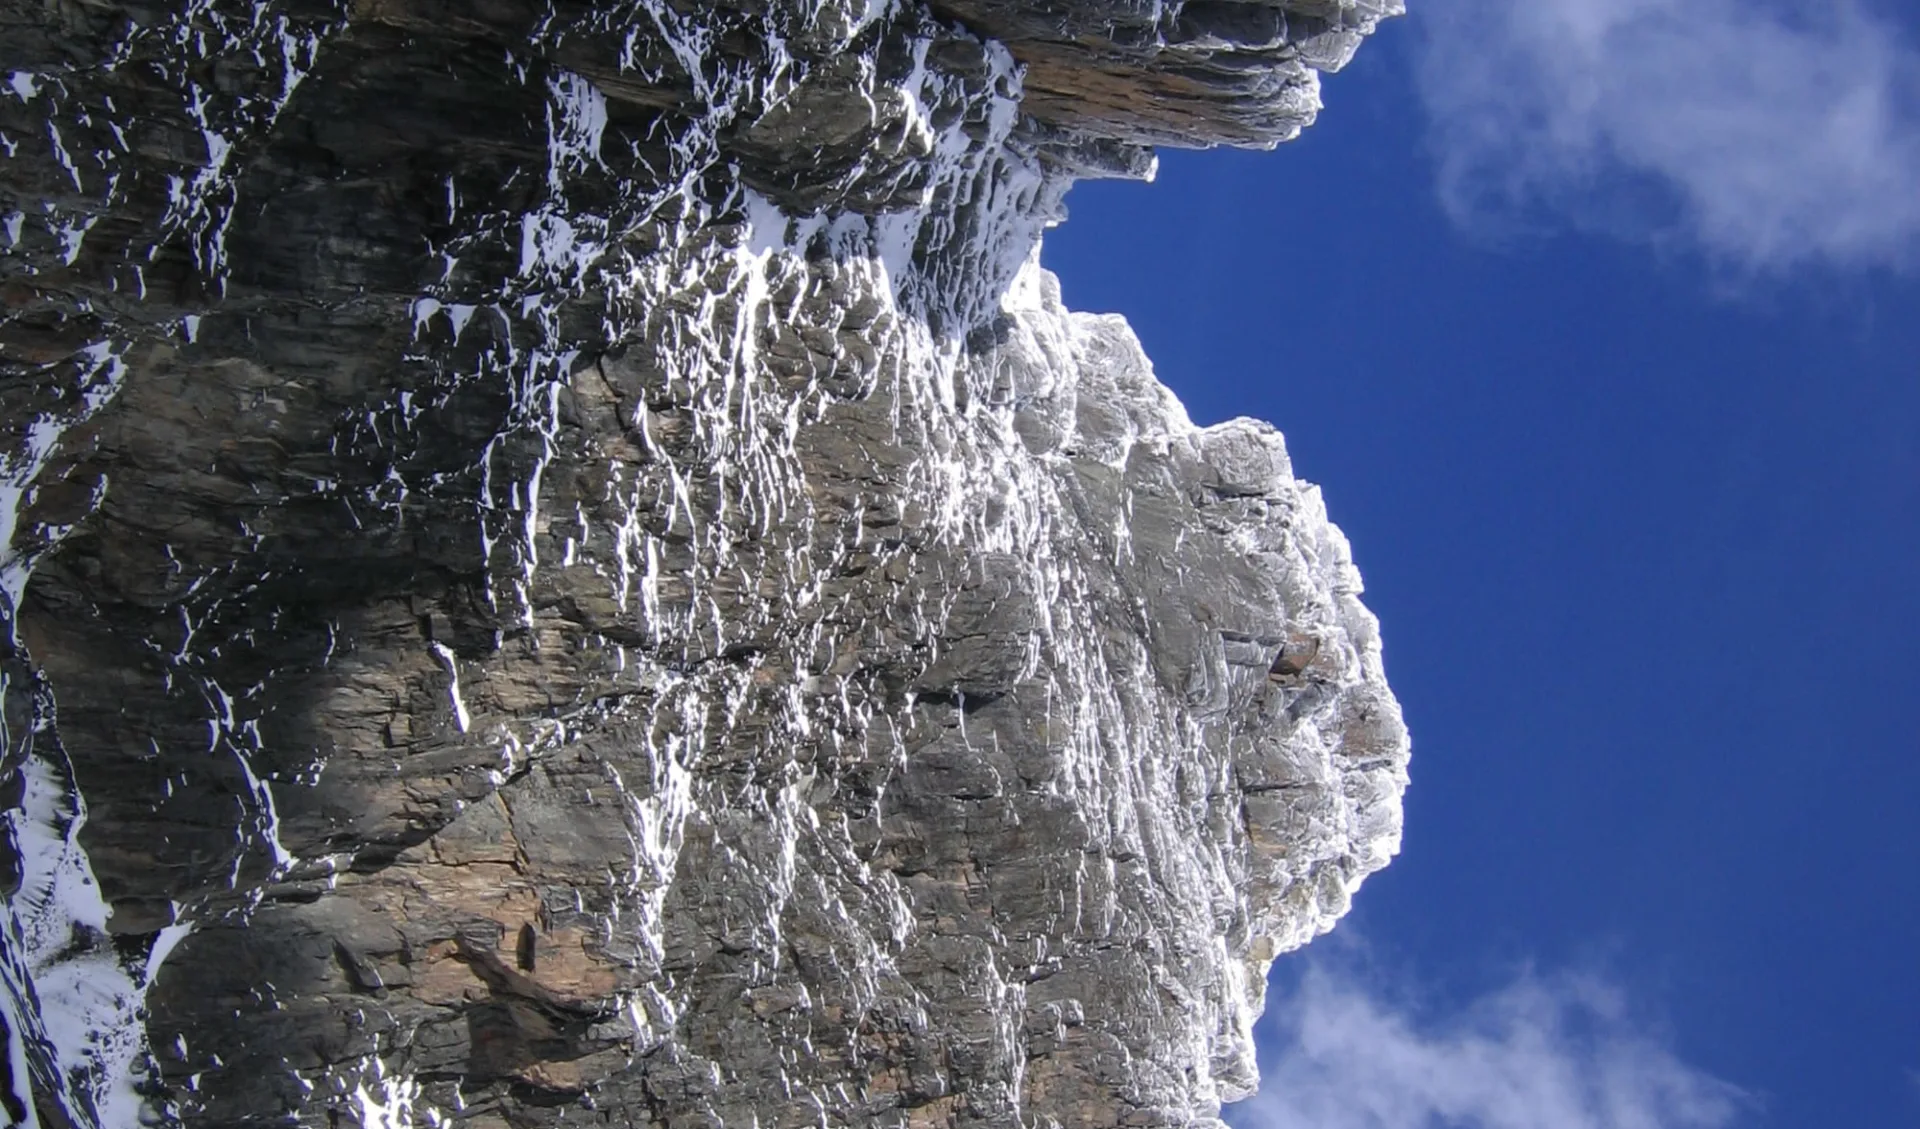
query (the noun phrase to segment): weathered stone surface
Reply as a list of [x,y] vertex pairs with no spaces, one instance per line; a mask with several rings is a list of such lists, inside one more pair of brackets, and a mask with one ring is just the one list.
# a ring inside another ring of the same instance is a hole
[[121,4],[0,0],[1,238],[0,607],[9,877],[2,996],[9,1117],[56,1126],[192,1125],[1201,1126],[1255,1083],[1249,1034],[1271,958],[1325,930],[1396,847],[1407,744],[1346,545],[1266,424],[1193,428],[1120,319],[1070,314],[1030,253],[1073,175],[1143,173],[1150,142],[1270,144],[1311,118],[1314,67],[1335,66],[1384,8],[1328,3],[1069,4],[339,0]]
[[1292,138],[1311,123],[1320,106],[1318,72],[1340,69],[1381,19],[1403,13],[1401,0],[1113,0],[1044,4],[1015,0],[933,0],[934,8],[1006,43],[1026,69],[1024,110],[1076,133],[1128,143],[1193,147],[1216,144],[1269,146]]

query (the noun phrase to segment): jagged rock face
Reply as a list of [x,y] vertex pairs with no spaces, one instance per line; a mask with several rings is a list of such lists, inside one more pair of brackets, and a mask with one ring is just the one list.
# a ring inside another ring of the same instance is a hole
[[1079,3],[1036,4],[1022,0],[934,0],[934,10],[955,16],[983,34],[1004,41],[1025,68],[1025,110],[1038,119],[1065,127],[1070,135],[1176,146],[1216,144],[1267,146],[1290,139],[1311,122],[1319,107],[1317,72],[1342,68],[1380,19],[1403,12],[1400,0],[1185,0],[1093,0]]
[[1361,3],[1009,4],[354,1],[118,5],[0,0],[4,351],[4,713],[12,808],[4,1003],[10,1119],[48,1125],[558,1125],[1195,1126],[1255,1085],[1249,1032],[1271,958],[1332,926],[1357,884],[1396,850],[1407,743],[1344,541],[1265,424],[1193,428],[1119,319],[1069,314],[1031,253],[1073,175],[1144,171],[1148,142],[1272,143],[1311,118],[1315,80],[1382,11]]

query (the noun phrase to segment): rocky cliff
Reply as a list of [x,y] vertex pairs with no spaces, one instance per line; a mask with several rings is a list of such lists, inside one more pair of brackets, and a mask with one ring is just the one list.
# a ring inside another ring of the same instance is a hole
[[1346,544],[1264,423],[1193,427],[1119,319],[1068,313],[1033,252],[1075,177],[1148,174],[1153,144],[1274,144],[1311,121],[1319,71],[1340,65],[1392,0],[0,0],[0,618],[6,832],[0,1099],[12,1124],[110,1129],[132,1126],[1203,1126],[1256,1083],[1249,1033],[1272,957],[1325,931],[1397,846],[1407,744]]

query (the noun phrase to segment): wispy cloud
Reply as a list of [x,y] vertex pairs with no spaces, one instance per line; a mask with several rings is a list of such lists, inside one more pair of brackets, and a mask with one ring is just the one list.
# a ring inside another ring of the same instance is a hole
[[1454,1014],[1436,1018],[1416,1014],[1371,992],[1355,977],[1316,967],[1296,992],[1268,1001],[1281,1049],[1277,1059],[1263,1063],[1260,1095],[1228,1110],[1234,1125],[1247,1129],[1724,1129],[1754,1105],[1746,1093],[1684,1062],[1630,1015],[1620,994],[1593,977],[1526,977]]
[[1444,202],[1456,218],[1474,225],[1542,215],[1647,236],[1683,235],[1721,263],[1772,272],[1813,263],[1839,267],[1912,266],[1920,255],[1920,53],[1900,27],[1845,0],[1789,4],[1759,0],[1431,0],[1424,8],[1421,88],[1433,121]]

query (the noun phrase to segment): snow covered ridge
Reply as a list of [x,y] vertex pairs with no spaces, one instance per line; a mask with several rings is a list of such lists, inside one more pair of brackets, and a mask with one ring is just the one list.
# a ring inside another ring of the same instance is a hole
[[1045,26],[999,0],[722,4],[507,1],[460,13],[420,0],[195,0],[53,24],[23,0],[0,0],[0,23],[36,29],[0,91],[0,237],[6,241],[0,501],[9,882],[0,979],[11,1122],[357,1125],[754,1124],[1203,1126],[1255,1083],[1250,1036],[1269,960],[1332,926],[1363,879],[1397,850],[1407,744],[1345,542],[1266,424],[1193,428],[1120,320],[1067,313],[1035,250],[1074,176],[1149,174],[1151,142],[1272,144],[1312,120],[1319,80],[1389,8],[1381,3],[1064,5]]

